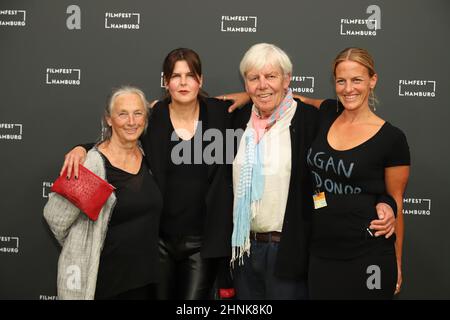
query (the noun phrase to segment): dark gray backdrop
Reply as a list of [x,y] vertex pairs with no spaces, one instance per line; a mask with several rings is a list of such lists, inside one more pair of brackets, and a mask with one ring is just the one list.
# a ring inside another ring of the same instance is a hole
[[[330,64],[336,53],[347,46],[360,46],[368,49],[374,56],[379,77],[377,93],[381,103],[377,109],[378,114],[404,130],[408,138],[412,156],[412,171],[405,197],[405,236],[403,266],[404,283],[401,299],[450,299],[450,261],[448,201],[450,168],[449,145],[446,138],[450,112],[449,105],[450,70],[448,37],[450,4],[445,0],[372,1],[360,0],[332,1],[319,0],[309,1],[233,1],[196,0],[174,1],[136,1],[0,0],[0,299],[54,299],[56,294],[56,269],[59,249],[42,218],[42,209],[45,204],[51,183],[57,176],[65,154],[75,143],[93,141],[99,135],[99,120],[106,97],[112,87],[122,84],[132,84],[143,88],[149,98],[159,98],[161,93],[161,62],[170,49],[183,46],[195,49],[202,57],[206,90],[212,95],[244,90],[237,70],[240,59],[250,45],[260,42],[273,43],[286,50],[294,64],[295,77],[291,87],[315,97],[333,97]],[[114,29],[123,24],[136,25],[139,17],[139,29]],[[114,13],[125,13],[122,18],[111,18]],[[369,26],[360,20],[371,19]],[[79,84],[72,84],[69,80],[79,80]],[[51,83],[54,78],[61,83]]]

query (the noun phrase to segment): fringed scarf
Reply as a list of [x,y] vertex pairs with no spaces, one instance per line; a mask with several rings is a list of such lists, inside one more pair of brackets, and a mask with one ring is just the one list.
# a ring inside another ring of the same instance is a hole
[[258,210],[264,189],[263,157],[264,141],[261,140],[266,131],[276,123],[286,112],[291,106],[293,102],[292,89],[288,89],[286,96],[281,103],[268,118],[262,119],[257,110],[253,110],[251,116],[252,128],[248,127],[244,134],[245,150],[244,161],[239,175],[239,179],[235,196],[235,202],[233,216],[232,253],[231,264],[239,258],[239,264],[243,264],[243,258],[245,253],[250,254],[250,228],[251,222]]

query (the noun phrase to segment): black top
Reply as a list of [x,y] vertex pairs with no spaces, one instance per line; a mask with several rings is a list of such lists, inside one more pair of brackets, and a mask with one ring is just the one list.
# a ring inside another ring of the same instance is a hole
[[311,147],[308,151],[307,162],[312,174],[313,183],[316,191],[325,192],[327,207],[314,210],[312,253],[318,256],[340,258],[349,258],[363,254],[374,248],[393,249],[394,236],[388,239],[383,237],[373,238],[367,229],[371,221],[377,218],[375,207],[377,198],[381,195],[386,193],[384,176],[386,167],[409,165],[410,161],[409,147],[405,135],[401,130],[386,122],[375,135],[356,147],[343,151],[335,150],[329,145],[327,137],[330,127],[342,111],[342,107],[337,111],[336,100],[325,100],[320,107],[320,119],[319,132]]
[[158,230],[160,215],[162,207],[162,196],[143,158],[138,174],[131,174],[113,166],[106,157],[102,155],[105,162],[107,181],[116,188],[115,193],[117,200],[111,216],[106,237],[100,259],[97,281],[96,298],[107,298],[132,289],[156,282],[158,278]]
[[[226,155],[231,153],[229,164],[215,161],[206,165],[206,187],[199,202],[194,205],[198,208],[204,204],[205,208],[202,219],[196,221],[196,226],[202,233],[202,240],[201,254],[202,258],[226,257],[231,254],[231,244],[233,199],[231,165],[233,157],[233,149],[227,150],[225,141],[213,137],[211,142],[215,142],[215,146]],[[197,179],[197,190],[189,190],[191,185],[186,185],[186,177],[183,178],[185,187],[175,190],[177,181],[169,182],[169,171],[173,170],[171,152],[173,148],[171,137],[173,133],[173,127],[171,123],[169,111],[169,100],[166,99],[157,103],[153,108],[149,121],[148,130],[141,137],[141,142],[149,164],[159,188],[164,195],[169,195],[165,200],[164,206],[173,204],[167,202],[183,202],[188,203],[186,192],[193,193],[199,197],[203,178]],[[202,122],[203,135],[211,128],[222,137],[226,137],[226,130],[231,127],[231,114],[227,112],[230,102],[211,98],[201,98],[200,103],[200,115]],[[171,229],[172,222],[165,219],[161,225],[161,229]],[[208,144],[204,150],[206,154],[213,153],[209,148],[209,137],[205,136]],[[168,188],[174,190],[168,192]],[[198,212],[194,208],[193,213]],[[203,172],[200,165],[199,170]],[[204,114],[202,110],[207,110]],[[190,229],[186,225],[186,230]]]
[[207,127],[206,121],[207,107],[204,105],[200,105],[199,116],[199,121],[194,136],[188,140],[182,140],[176,133],[172,125],[172,133],[169,145],[170,159],[166,173],[166,186],[164,194],[164,206],[160,231],[162,236],[201,236],[203,233],[203,223],[205,216],[205,195],[208,187],[207,176],[207,168],[203,158],[203,151],[206,144],[202,138],[204,127]]

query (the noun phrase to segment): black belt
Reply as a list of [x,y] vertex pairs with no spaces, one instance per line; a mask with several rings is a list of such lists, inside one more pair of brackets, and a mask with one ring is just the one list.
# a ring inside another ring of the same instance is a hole
[[250,239],[263,242],[280,242],[281,238],[281,232],[272,231],[274,232],[257,233],[252,231],[250,233]]

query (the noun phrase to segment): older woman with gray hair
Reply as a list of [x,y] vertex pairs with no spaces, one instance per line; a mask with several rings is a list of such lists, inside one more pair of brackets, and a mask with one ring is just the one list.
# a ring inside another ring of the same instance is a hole
[[147,165],[138,142],[139,138],[147,126],[148,112],[147,102],[144,94],[139,88],[125,86],[114,90],[106,107],[103,119],[104,128],[101,141],[88,152],[84,165],[96,174],[114,186],[115,190],[103,207],[97,221],[89,220],[80,210],[59,194],[51,193],[44,209],[44,216],[62,249],[59,259],[57,285],[59,299],[147,299],[154,298],[154,284],[157,280],[158,266],[158,231],[162,202],[162,196]]
[[234,208],[234,227],[232,236],[234,277],[234,284],[238,299],[307,299],[306,281],[312,202],[311,196],[312,191],[311,176],[306,164],[306,152],[316,132],[317,112],[314,107],[293,99],[292,92],[289,88],[292,70],[292,63],[284,51],[272,44],[261,43],[253,46],[245,53],[240,65],[240,71],[245,83],[245,88],[252,101],[251,106],[235,111],[236,127],[246,128],[233,164]]

